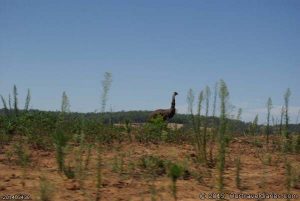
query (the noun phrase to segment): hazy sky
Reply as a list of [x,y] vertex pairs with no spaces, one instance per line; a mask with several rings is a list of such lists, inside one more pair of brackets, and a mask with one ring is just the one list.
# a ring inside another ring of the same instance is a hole
[[265,122],[265,104],[268,97],[272,97],[274,106],[273,115],[279,115],[285,90],[289,87],[292,92],[290,103],[291,122],[295,122],[300,106],[300,0],[281,0],[207,1],[193,0],[189,1],[161,0],[143,1],[139,0],[101,1],[76,1],[0,0],[0,94],[6,97],[10,94],[14,83],[18,86],[20,102],[23,108],[27,88],[30,88],[32,95],[31,107],[46,110],[59,110],[62,92],[66,91],[70,99],[71,111],[89,112],[100,108],[101,81],[105,71],[113,73],[113,81],[107,105],[114,111],[125,110],[150,110],[169,107],[172,91],[178,91],[177,107],[180,114],[187,111],[186,95],[189,88],[194,89],[197,93],[207,85],[213,87],[216,81],[223,78],[228,86],[230,94],[230,102],[237,108],[233,111],[234,115],[239,107],[243,108],[242,118],[247,121],[252,120],[257,113],[261,123]]

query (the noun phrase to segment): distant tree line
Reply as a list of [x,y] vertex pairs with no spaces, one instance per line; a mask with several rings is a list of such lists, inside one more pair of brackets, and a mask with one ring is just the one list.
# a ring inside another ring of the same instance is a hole
[[[91,120],[96,120],[101,118],[105,124],[124,123],[128,121],[132,123],[144,123],[148,121],[148,118],[151,111],[120,111],[118,112],[110,112],[98,113],[94,112],[86,113],[70,112],[66,114],[67,118],[71,121],[80,119]],[[240,120],[233,119],[229,119],[231,131],[234,134],[247,134],[251,132],[251,123],[244,122]],[[25,113],[29,113],[32,118],[35,116],[40,118],[45,117],[44,119],[51,118],[54,124],[56,118],[58,117],[61,112],[59,111],[54,111],[26,110],[19,110],[19,114]],[[191,126],[191,119],[189,114],[177,114],[168,122],[173,123],[183,124],[186,126]],[[207,119],[208,127],[214,127],[219,124],[219,117],[213,117],[209,116]],[[300,124],[289,124],[289,131],[293,133],[296,132],[300,132]],[[257,125],[256,129],[262,133],[265,128],[266,130],[266,125]],[[12,113],[15,111],[8,111],[4,109],[0,109],[0,116],[5,116],[7,112]],[[279,125],[270,125],[270,134],[271,132],[279,129]],[[203,116],[200,117],[204,120],[206,118]]]

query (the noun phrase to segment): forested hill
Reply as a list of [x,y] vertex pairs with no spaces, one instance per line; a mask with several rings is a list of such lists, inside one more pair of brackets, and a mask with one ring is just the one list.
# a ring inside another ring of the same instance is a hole
[[[133,123],[142,123],[147,122],[149,115],[151,111],[120,111],[118,112],[106,112],[103,114],[93,112],[89,113],[84,113],[72,112],[68,113],[68,116],[73,119],[74,118],[95,119],[99,118],[99,117],[103,118],[105,123],[123,123],[127,120]],[[252,123],[240,121],[239,120],[229,119],[229,123],[233,132],[243,133],[245,132],[249,132]],[[191,116],[187,114],[176,114],[169,122],[173,123],[186,124],[191,124]],[[30,110],[29,113],[33,115],[37,115],[41,118],[50,116],[54,118],[61,113],[58,111],[48,111],[34,110]],[[216,127],[219,123],[219,117],[208,117],[208,127]],[[300,132],[300,124],[290,124],[288,129],[292,132]],[[0,115],[5,115],[5,110],[0,108]],[[264,125],[258,125],[258,130],[263,129]],[[273,130],[279,129],[279,125],[273,126]],[[201,116],[202,120],[205,117]]]

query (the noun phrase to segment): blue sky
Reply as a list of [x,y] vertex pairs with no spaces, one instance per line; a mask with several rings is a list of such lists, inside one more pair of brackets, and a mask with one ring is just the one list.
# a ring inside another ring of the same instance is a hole
[[62,92],[66,91],[70,99],[71,111],[90,112],[100,108],[101,82],[105,71],[113,73],[113,81],[107,105],[115,111],[124,110],[153,110],[157,108],[169,108],[172,91],[178,91],[177,108],[180,113],[186,113],[186,95],[189,88],[194,89],[197,93],[207,85],[213,87],[215,82],[222,78],[226,81],[230,94],[230,101],[236,108],[243,107],[242,120],[251,121],[257,113],[261,123],[265,122],[265,104],[268,97],[272,97],[274,106],[273,115],[278,117],[282,103],[284,91],[289,87],[292,92],[290,103],[291,122],[295,122],[300,106],[300,65],[300,1],[295,0],[279,1],[275,0],[215,1],[210,0],[204,1],[195,0],[187,1],[142,1],[138,0],[122,1],[65,1],[0,0],[0,94],[7,97],[12,90],[13,84],[18,85],[20,104],[24,104],[27,88],[30,88],[32,95],[31,107],[46,110],[59,110]]

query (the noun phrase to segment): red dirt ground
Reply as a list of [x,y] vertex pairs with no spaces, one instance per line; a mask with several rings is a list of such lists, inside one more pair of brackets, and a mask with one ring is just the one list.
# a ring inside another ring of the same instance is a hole
[[[102,186],[100,192],[101,196],[101,200],[113,201],[130,200],[132,201],[151,200],[151,195],[154,196],[152,200],[162,200],[169,201],[174,200],[170,191],[170,178],[165,174],[151,180],[137,164],[141,157],[145,155],[152,155],[181,164],[185,163],[192,174],[191,177],[184,179],[180,178],[177,183],[178,197],[178,201],[189,201],[200,200],[199,193],[206,193],[206,197],[211,193],[217,193],[216,183],[217,179],[217,172],[216,168],[209,168],[203,165],[199,165],[195,160],[195,155],[193,146],[188,144],[161,144],[157,145],[153,144],[148,145],[136,143],[123,143],[105,147],[102,154]],[[92,150],[92,156],[91,161],[86,172],[87,176],[83,181],[81,187],[77,179],[69,179],[63,174],[58,172],[54,152],[37,150],[30,149],[31,162],[24,176],[24,172],[22,168],[14,163],[14,159],[8,161],[6,152],[12,148],[13,141],[10,145],[6,145],[4,149],[0,154],[0,194],[1,198],[5,195],[12,195],[20,193],[29,195],[32,200],[39,200],[40,192],[40,179],[43,175],[51,183],[53,191],[51,196],[53,201],[72,201],[95,200],[96,192],[96,151]],[[265,149],[254,146],[251,142],[251,138],[234,138],[227,152],[226,158],[225,183],[225,193],[257,193],[261,192],[274,193],[278,194],[287,192],[285,184],[286,178],[285,157],[279,152],[270,149],[268,154],[265,153]],[[293,179],[295,180],[290,191],[300,197],[299,173],[300,161],[300,156],[295,154],[291,154],[286,156],[291,163],[293,168]],[[237,189],[235,179],[236,171],[235,158],[240,154],[241,164],[241,170],[240,174],[241,182],[241,189]],[[113,171],[114,161],[123,154],[124,162],[124,171],[120,173]],[[263,164],[263,157],[269,158],[270,164]],[[151,184],[155,184],[156,192],[151,194]],[[72,150],[68,160],[75,156]],[[238,199],[241,200],[259,200],[257,199]],[[268,200],[286,200],[284,199],[265,199]],[[230,198],[227,196],[228,200],[239,200]],[[207,198],[203,200],[217,200]],[[196,177],[201,178],[197,180]],[[293,200],[300,200],[300,198]]]

